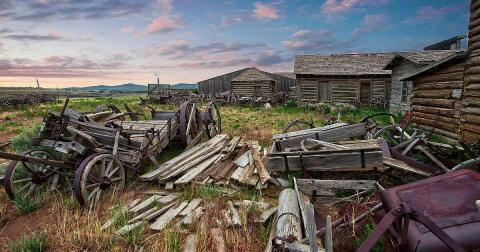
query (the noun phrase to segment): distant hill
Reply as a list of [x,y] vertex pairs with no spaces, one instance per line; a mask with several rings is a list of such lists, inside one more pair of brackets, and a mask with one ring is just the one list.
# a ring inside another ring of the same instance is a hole
[[[147,85],[136,84],[132,83],[126,83],[128,84],[110,85],[100,85],[84,87],[67,88],[70,89],[83,91],[100,92],[119,92],[128,93],[133,92],[147,92]],[[172,90],[173,89],[195,89],[197,88],[197,84],[180,83],[177,84],[171,85]]]

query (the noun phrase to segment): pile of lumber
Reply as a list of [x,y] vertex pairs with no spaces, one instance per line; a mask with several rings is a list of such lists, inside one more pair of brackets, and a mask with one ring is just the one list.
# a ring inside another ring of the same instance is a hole
[[156,169],[140,176],[138,180],[145,181],[158,181],[165,184],[166,189],[173,189],[174,186],[180,186],[194,183],[199,184],[215,183],[221,185],[226,185],[232,183],[236,183],[250,185],[263,185],[270,180],[270,176],[266,168],[264,156],[266,151],[256,143],[248,143],[242,142],[240,137],[234,137],[230,139],[227,135],[217,135],[205,143],[201,143],[170,160],[162,164],[155,163]]

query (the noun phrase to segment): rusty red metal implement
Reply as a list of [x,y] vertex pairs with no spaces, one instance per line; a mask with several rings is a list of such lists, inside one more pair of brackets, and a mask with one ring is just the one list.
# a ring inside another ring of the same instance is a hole
[[[449,174],[445,174],[400,186],[384,191],[380,192],[381,198],[386,211],[387,212],[397,208],[402,204],[406,204],[412,209],[421,214],[430,220],[458,244],[468,251],[477,251],[480,247],[480,209],[476,202],[480,197],[480,174],[471,170],[460,170]],[[405,245],[405,251],[434,251],[439,252],[451,250],[440,239],[421,223],[417,222],[412,222],[403,232],[401,225],[393,225],[390,230],[398,243]]]

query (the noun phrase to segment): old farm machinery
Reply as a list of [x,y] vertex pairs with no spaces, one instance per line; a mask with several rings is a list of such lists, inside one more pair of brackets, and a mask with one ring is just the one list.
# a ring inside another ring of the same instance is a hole
[[74,195],[81,205],[94,208],[104,196],[116,190],[121,190],[125,185],[128,177],[136,177],[148,161],[158,166],[156,157],[168,145],[177,139],[181,140],[183,147],[190,148],[199,142],[204,135],[211,137],[220,132],[220,121],[218,108],[213,104],[208,104],[204,113],[199,113],[195,103],[185,102],[178,111],[166,112],[152,110],[152,120],[125,121],[128,116],[136,113],[131,112],[123,113],[116,107],[112,105],[105,105],[96,112],[88,114],[82,114],[67,108],[68,99],[61,112],[50,112],[45,118],[39,137],[34,139],[34,148],[21,154],[13,154],[5,152],[0,152],[0,158],[12,160],[8,166],[5,175],[4,186],[9,198],[13,200],[17,197],[35,197],[49,190],[64,188],[69,189],[69,185],[73,185]]

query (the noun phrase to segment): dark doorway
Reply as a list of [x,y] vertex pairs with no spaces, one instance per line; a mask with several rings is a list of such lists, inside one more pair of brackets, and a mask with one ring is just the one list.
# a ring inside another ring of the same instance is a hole
[[360,102],[362,106],[368,106],[370,102],[371,92],[370,93],[371,87],[371,83],[369,82],[360,82]]

